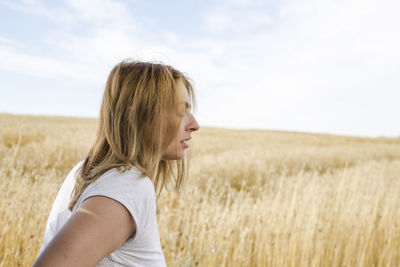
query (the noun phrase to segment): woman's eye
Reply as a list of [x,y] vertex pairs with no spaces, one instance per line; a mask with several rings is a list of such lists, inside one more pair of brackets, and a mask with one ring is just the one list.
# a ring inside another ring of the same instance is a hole
[[177,115],[180,117],[184,117],[184,116],[186,112],[187,111],[183,109],[179,109],[177,110],[176,111]]

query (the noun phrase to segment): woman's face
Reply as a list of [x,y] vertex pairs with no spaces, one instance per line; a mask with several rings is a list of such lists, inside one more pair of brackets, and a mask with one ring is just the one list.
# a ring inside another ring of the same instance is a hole
[[189,147],[189,141],[188,141],[191,137],[191,132],[199,130],[199,125],[195,118],[191,112],[190,99],[186,88],[183,82],[180,79],[177,83],[178,103],[178,113],[174,116],[178,116],[181,120],[177,134],[169,145],[164,153],[163,158],[165,160],[178,160],[183,158],[185,150]]

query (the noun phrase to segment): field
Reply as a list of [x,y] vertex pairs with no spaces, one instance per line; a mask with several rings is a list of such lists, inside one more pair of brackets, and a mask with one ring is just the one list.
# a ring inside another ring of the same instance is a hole
[[[160,212],[158,219],[163,250],[168,266],[400,266],[400,139],[390,138],[365,138],[289,132],[222,129],[202,127],[199,132],[192,134],[190,176],[181,195],[164,191],[160,201]],[[33,264],[42,241],[43,231],[52,202],[67,173],[87,153],[95,134],[96,120],[56,117],[22,116],[0,114],[0,266],[29,266]]]

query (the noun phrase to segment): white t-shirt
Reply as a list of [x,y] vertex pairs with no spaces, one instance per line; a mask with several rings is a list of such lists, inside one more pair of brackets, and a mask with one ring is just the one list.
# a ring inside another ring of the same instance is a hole
[[88,186],[81,195],[72,212],[69,211],[68,206],[73,188],[75,183],[76,173],[78,169],[83,163],[81,160],[69,173],[59,191],[52,207],[47,223],[44,237],[44,241],[39,253],[40,254],[46,246],[85,199],[97,195],[106,196],[119,202],[125,206],[131,214],[136,224],[136,232],[134,237],[129,239],[120,247],[108,255],[95,266],[101,267],[108,266],[152,266],[157,267],[166,265],[160,242],[156,212],[156,202],[154,186],[150,179],[142,175],[136,168],[132,168],[121,174],[116,168],[109,170]]

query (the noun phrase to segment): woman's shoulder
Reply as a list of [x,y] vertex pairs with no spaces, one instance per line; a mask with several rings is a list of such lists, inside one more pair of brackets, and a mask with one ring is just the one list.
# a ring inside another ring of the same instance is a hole
[[117,168],[114,168],[109,170],[102,175],[95,181],[93,182],[93,186],[104,184],[115,186],[119,186],[126,187],[130,189],[133,187],[143,189],[154,189],[153,183],[151,182],[150,178],[142,174],[138,169],[134,168],[129,169],[121,170]]
[[87,187],[82,194],[82,200],[90,196],[96,195],[100,195],[113,196],[113,198],[124,199],[133,201],[138,200],[148,199],[153,200],[155,197],[155,193],[154,186],[152,182],[149,177],[145,176],[136,168],[132,168],[128,170],[122,171],[116,168],[114,168],[107,171],[98,178]]

